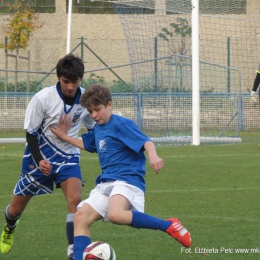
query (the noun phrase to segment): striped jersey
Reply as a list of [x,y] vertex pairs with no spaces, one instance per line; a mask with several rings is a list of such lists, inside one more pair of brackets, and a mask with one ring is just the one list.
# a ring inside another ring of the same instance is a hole
[[[80,105],[79,100],[84,89],[79,86],[80,91],[77,91],[77,96],[73,106],[66,105],[63,100],[63,95],[60,89],[58,81],[57,85],[47,87],[35,94],[29,103],[26,112],[24,123],[24,129],[31,134],[37,136],[40,150],[44,159],[48,159],[50,162],[65,161],[69,160],[69,156],[79,155],[79,149],[65,142],[52,133],[49,126],[58,127],[61,115],[68,114],[71,118],[74,124],[72,125],[67,134],[72,137],[77,138],[81,125],[83,125],[90,130],[94,127],[95,123],[91,118],[86,108],[84,108]],[[25,156],[31,153],[28,148],[25,151]]]

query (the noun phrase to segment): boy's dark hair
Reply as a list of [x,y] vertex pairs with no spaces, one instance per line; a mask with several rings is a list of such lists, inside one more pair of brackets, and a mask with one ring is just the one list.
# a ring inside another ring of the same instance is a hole
[[109,101],[112,101],[112,98],[110,93],[109,88],[106,87],[100,84],[93,84],[88,87],[82,95],[80,99],[80,105],[88,109],[89,108],[93,105],[96,106],[102,104],[106,106],[108,105]]
[[59,78],[63,76],[64,77],[70,80],[75,81],[76,81],[83,78],[84,74],[84,64],[82,60],[78,57],[72,54],[67,54],[67,55],[60,59],[57,64],[56,67],[56,73]]

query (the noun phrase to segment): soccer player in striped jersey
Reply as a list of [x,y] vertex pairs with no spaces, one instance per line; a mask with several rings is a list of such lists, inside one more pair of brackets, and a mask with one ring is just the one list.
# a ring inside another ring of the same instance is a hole
[[73,259],[74,230],[73,220],[77,207],[81,200],[82,178],[79,162],[80,156],[80,152],[78,148],[64,141],[51,132],[49,125],[58,126],[61,115],[67,115],[72,118],[73,125],[68,132],[69,136],[76,138],[81,127],[83,125],[88,129],[92,129],[95,123],[90,116],[86,108],[82,107],[79,102],[81,96],[84,91],[79,85],[84,75],[84,65],[81,59],[72,54],[68,54],[59,60],[56,67],[56,72],[58,80],[57,84],[43,89],[34,95],[28,105],[25,116],[24,125],[26,132],[26,139],[27,143],[22,162],[22,168],[20,177],[14,189],[12,199],[5,211],[6,224],[1,235],[1,253],[6,254],[12,249],[14,232],[17,228],[19,221],[26,206],[32,197],[37,195],[53,193],[53,183],[57,188],[61,188],[66,199],[67,203],[68,212],[66,220],[66,230],[68,242],[68,247],[67,254],[69,259]]
[[134,122],[127,118],[112,113],[112,99],[108,88],[99,84],[94,84],[86,89],[81,98],[80,102],[82,106],[87,108],[92,118],[96,123],[95,127],[90,131],[82,135],[82,140],[67,135],[73,123],[67,114],[61,117],[59,128],[50,126],[51,130],[62,139],[79,148],[93,153],[97,153],[102,171],[96,181],[96,186],[91,192],[88,198],[82,201],[78,206],[78,210],[75,215],[74,224],[75,228],[74,235],[74,260],[82,260],[83,250],[91,243],[90,228],[91,224],[98,220],[109,221],[115,224],[122,225],[128,225],[134,228],[143,228],[156,230],[160,230],[171,236],[185,247],[190,247],[191,243],[190,233],[185,229],[177,218],[161,219],[144,213],[144,205],[145,201],[144,197],[146,186],[144,177],[146,173],[146,158],[143,152],[147,152],[149,163],[153,170],[157,173],[163,168],[164,163],[162,159],[157,155],[155,146],[148,136],[142,133]]

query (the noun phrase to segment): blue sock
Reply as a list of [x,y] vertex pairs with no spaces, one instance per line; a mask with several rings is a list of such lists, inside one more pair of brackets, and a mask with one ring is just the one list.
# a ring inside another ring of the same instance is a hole
[[133,215],[131,224],[130,225],[131,227],[136,228],[154,229],[154,230],[158,229],[162,231],[166,231],[169,227],[171,224],[171,222],[169,221],[163,220],[153,216],[140,212],[136,211],[132,211],[132,215]]
[[91,242],[91,238],[90,238],[86,236],[75,236],[74,239],[74,246],[73,248],[74,260],[82,260],[83,256],[83,253],[85,249]]

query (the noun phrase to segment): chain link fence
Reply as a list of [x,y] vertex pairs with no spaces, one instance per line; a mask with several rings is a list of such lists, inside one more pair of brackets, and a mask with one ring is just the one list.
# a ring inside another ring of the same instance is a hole
[[[0,49],[0,92],[10,92],[15,91],[22,92],[26,91],[30,92],[34,92],[38,89],[55,84],[57,80],[55,72],[55,67],[59,59],[64,56],[65,44],[57,44],[59,39],[44,39],[31,40],[29,51],[19,50],[19,56],[17,60],[14,52],[10,53]],[[126,48],[125,41],[121,40],[87,40],[83,38],[72,40],[71,47],[72,45],[71,52],[80,57],[81,57],[85,65],[85,82],[92,79],[104,82],[110,85],[114,82],[130,82],[131,78],[130,67],[117,67],[118,65],[129,63],[128,53]],[[103,70],[99,70],[99,72],[93,71],[97,68],[103,68]],[[15,86],[16,81],[18,85],[16,90]],[[18,72],[15,72],[16,68]]]
[[[71,41],[72,52],[83,59],[85,66],[85,75],[82,84],[84,88],[96,82],[100,82],[110,87],[114,102],[114,112],[133,119],[143,131],[153,138],[158,144],[191,144],[192,129],[191,60],[186,58],[184,67],[176,66],[177,57],[157,57],[166,64],[148,78],[140,78],[136,80],[137,90],[132,85],[132,75],[129,56],[125,40],[113,39],[86,39],[82,37]],[[253,107],[249,104],[250,98],[249,91],[245,90],[246,86],[251,85],[254,77],[248,77],[244,72],[250,70],[248,64],[239,64],[240,68],[231,69],[224,66],[201,62],[201,85],[203,89],[201,96],[201,131],[202,141],[214,143],[259,142],[259,130],[260,126],[259,113],[259,106]],[[30,43],[29,51],[21,50],[18,60],[0,48],[0,138],[7,137],[24,137],[23,123],[25,111],[28,103],[34,93],[45,87],[56,84],[57,80],[55,71],[55,67],[58,60],[65,55],[66,43],[60,43],[58,39],[44,39],[35,40]],[[232,83],[232,89],[228,91],[228,84],[224,87],[220,80],[223,75],[228,75]],[[156,60],[152,59],[143,62],[150,63],[152,68]],[[253,76],[255,70],[252,65]],[[214,78],[212,83],[212,74]]]

